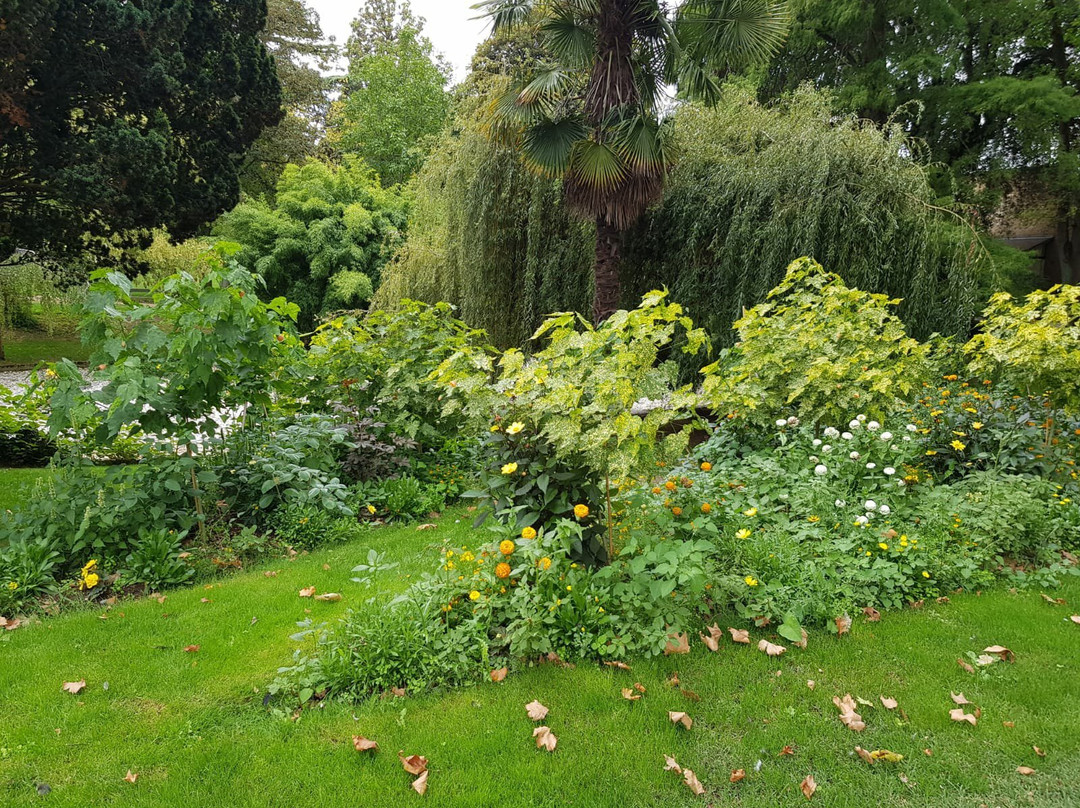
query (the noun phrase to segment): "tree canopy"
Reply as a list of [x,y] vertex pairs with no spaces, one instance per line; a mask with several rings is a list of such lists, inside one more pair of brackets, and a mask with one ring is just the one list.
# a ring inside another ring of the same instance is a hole
[[183,0],[133,3],[116,0],[9,0],[5,5],[5,29],[0,39],[0,256],[7,257],[17,246],[55,255],[105,252],[163,225],[176,237],[188,236],[239,201],[238,171],[245,152],[265,128],[281,116],[281,90],[272,59],[259,37],[266,18],[266,0],[232,0],[226,4]]

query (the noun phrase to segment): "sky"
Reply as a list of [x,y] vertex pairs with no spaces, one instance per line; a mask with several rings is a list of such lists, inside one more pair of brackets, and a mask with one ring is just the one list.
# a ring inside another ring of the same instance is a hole
[[[476,0],[411,0],[413,13],[426,19],[424,33],[432,42],[436,50],[444,55],[454,68],[455,81],[461,80],[466,74],[468,65],[475,49],[490,27],[490,21],[473,19],[478,13],[470,8]],[[318,13],[323,31],[327,37],[334,36],[338,44],[343,45],[349,36],[351,22],[364,0],[307,0],[308,4]]]

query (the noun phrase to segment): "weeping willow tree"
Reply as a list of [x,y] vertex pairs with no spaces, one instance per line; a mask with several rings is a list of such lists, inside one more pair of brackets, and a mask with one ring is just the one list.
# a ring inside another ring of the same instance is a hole
[[[979,287],[990,277],[987,254],[975,234],[960,218],[936,205],[924,165],[913,156],[917,149],[899,130],[835,115],[830,97],[806,88],[769,108],[756,103],[751,90],[728,85],[717,108],[683,104],[675,118],[676,163],[663,198],[628,234],[623,267],[622,305],[632,307],[647,290],[665,286],[720,346],[733,342],[732,323],[782,280],[788,263],[807,254],[841,276],[848,286],[903,299],[899,312],[911,334],[922,339],[932,333],[966,335],[982,303]],[[461,118],[419,176],[408,244],[396,264],[386,272],[377,300],[386,306],[403,297],[455,303],[466,322],[485,329],[502,345],[523,345],[547,311],[573,310],[589,315],[592,301],[592,229],[571,217],[562,203],[559,183],[535,177],[514,153],[491,143],[480,123],[482,101],[473,101],[472,112]]]
[[720,345],[733,343],[732,322],[782,281],[788,263],[807,254],[842,277],[847,286],[902,299],[899,313],[911,334],[922,339],[933,333],[965,335],[981,305],[977,290],[988,259],[976,233],[960,218],[936,205],[924,165],[912,157],[917,148],[897,127],[879,127],[852,117],[837,118],[829,97],[805,87],[770,108],[756,103],[750,90],[728,86],[724,103],[715,110],[685,105],[677,115],[676,131],[682,157],[672,175],[663,205],[655,207],[631,236],[627,272],[630,297],[665,284],[700,326],[704,326]]

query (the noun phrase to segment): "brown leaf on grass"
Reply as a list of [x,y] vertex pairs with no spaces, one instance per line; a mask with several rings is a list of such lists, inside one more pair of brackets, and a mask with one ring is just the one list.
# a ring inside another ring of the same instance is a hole
[[745,770],[740,768],[740,769],[733,770],[729,778],[731,783],[737,783],[742,781],[746,776]]
[[71,694],[76,695],[80,693],[86,686],[85,680],[81,680],[76,682],[65,682],[62,686],[62,690]]
[[20,621],[14,618],[10,619],[10,620],[0,615],[0,627],[8,631],[15,630],[20,625]]
[[808,642],[808,635],[806,629],[800,627],[800,631],[801,635],[799,640],[791,644],[802,649],[806,649]]
[[631,667],[627,664],[621,661],[605,661],[603,664],[606,666],[621,670],[630,671]]
[[954,703],[960,706],[965,705],[972,704],[965,696],[962,691],[958,694],[950,692],[950,696]]
[[310,587],[302,588],[298,593],[300,598],[309,598],[314,596],[316,591],[316,587],[312,586]]
[[868,622],[878,622],[881,618],[881,613],[872,606],[868,606],[863,609],[863,612],[866,617]]
[[134,773],[129,769],[123,779],[125,781],[133,784],[137,781],[138,775]]
[[679,690],[683,697],[695,702],[701,702],[701,697],[697,693],[689,689],[684,688]]
[[813,680],[807,680],[807,687],[812,690],[814,690],[816,686],[816,682]]
[[184,653],[197,653],[200,649],[200,645],[188,645],[183,648]]
[[840,720],[850,729],[854,731],[863,731],[866,727],[865,723],[862,718],[857,712],[855,708],[855,701],[850,694],[845,694],[843,698],[833,697],[833,702],[840,712]]
[[206,597],[202,598],[201,598],[200,602],[206,604],[204,603],[208,603],[212,602],[211,599],[205,598]]
[[733,642],[743,644],[750,644],[749,631],[744,629],[737,629],[729,627],[728,630],[731,635]]
[[800,789],[807,800],[810,800],[816,791],[817,785],[812,775],[807,775],[800,785]]
[[398,697],[406,697],[406,688],[402,687],[392,687],[390,691],[393,696]]
[[977,725],[977,716],[964,712],[963,708],[958,707],[949,711],[950,717],[953,721],[960,722],[966,722],[973,726]]
[[1045,751],[1036,745],[1033,745],[1033,750],[1038,757],[1044,758],[1046,755]]
[[673,672],[666,681],[667,684],[672,687],[679,687],[680,683],[679,677],[677,672]]
[[276,570],[268,570],[264,571],[264,577],[269,578],[277,577],[280,571]]
[[837,635],[841,636],[849,632],[852,624],[851,617],[845,614],[836,618],[834,622],[837,628]]
[[946,596],[941,596],[937,598],[935,602],[941,605],[945,605],[950,603],[950,599]]
[[342,600],[342,595],[339,593],[324,593],[314,597],[314,601],[325,602],[338,602]]
[[1030,767],[1024,766],[1019,766],[1016,770],[1020,775],[1029,776],[1035,774],[1036,770]]
[[911,609],[915,610],[922,609],[925,603],[925,599],[921,599],[916,601],[909,601],[908,605]]
[[427,771],[428,760],[422,756],[414,754],[406,757],[401,750],[398,754],[404,770],[409,774],[414,775],[420,775]]
[[419,531],[431,530],[436,529],[439,525],[432,523],[425,523],[417,526],[416,530]]
[[932,756],[933,754],[932,750],[929,748],[927,748],[923,750],[923,751],[926,756]]
[[707,635],[699,635],[703,643],[711,650],[715,652],[719,650],[719,641],[722,636],[723,631],[715,624],[706,627]]
[[1040,593],[1042,599],[1046,602],[1051,605],[1066,605],[1066,600],[1063,598],[1053,598],[1044,593]]
[[493,682],[502,682],[506,677],[508,673],[508,668],[504,666],[504,667],[491,671],[490,677]]
[[428,772],[424,771],[410,786],[422,797],[426,792],[428,784]]
[[627,700],[634,701],[641,699],[641,694],[636,692],[631,688],[622,688],[621,691],[623,698]]
[[871,753],[857,745],[854,750],[855,752],[862,760],[871,765],[875,764],[875,760],[871,754]]
[[871,758],[876,761],[883,761],[895,763],[901,762],[904,758],[904,756],[886,749],[870,751]]
[[975,670],[973,666],[966,662],[961,658],[957,658],[956,663],[963,669],[969,673],[975,674]]
[[682,654],[690,652],[688,636],[684,633],[672,633],[668,635],[667,644],[664,649],[664,655]]
[[771,643],[764,639],[761,639],[758,644],[758,649],[771,657],[779,656],[785,653],[787,649],[783,646]]
[[535,700],[524,706],[528,715],[531,720],[536,721],[542,720],[549,714],[549,709],[538,701]]
[[785,745],[778,754],[781,756],[793,756],[795,753],[794,747],[791,745]]
[[556,652],[549,652],[541,658],[541,663],[545,662],[550,663],[562,668],[573,669],[576,667],[574,663],[567,663],[562,660]]
[[882,705],[888,710],[895,710],[898,706],[898,701],[890,697],[879,696]]
[[551,753],[555,750],[557,743],[557,739],[548,726],[541,726],[534,729],[533,735],[536,740],[536,745],[538,749],[545,749]]
[[691,729],[693,722],[692,718],[684,712],[673,711],[669,711],[668,715],[672,723],[681,725],[687,730]]
[[1080,625],[1080,615],[1072,615],[1069,619],[1074,623]]
[[681,773],[682,771],[681,767],[674,757],[664,754],[665,762],[664,771],[674,771],[677,773]]
[[1015,727],[1015,722],[1013,721],[1003,721],[1002,724],[1004,728],[1008,728],[1010,729]]
[[642,694],[646,694],[646,687],[639,682],[635,682],[633,686],[635,690]]
[[159,604],[163,604],[168,596],[151,593],[151,597],[155,599]]
[[362,736],[353,736],[352,741],[355,749],[359,752],[364,752],[368,751],[377,752],[379,748],[378,743]]
[[704,794],[706,791],[692,770],[688,769],[684,769],[682,773],[685,785],[690,789],[692,793],[699,796]]
[[330,564],[326,563],[325,562],[322,566],[323,571],[329,571],[331,568]]
[[983,653],[998,656],[1001,660],[1009,662],[1015,661],[1015,654],[1008,648],[998,645],[994,645],[983,649]]

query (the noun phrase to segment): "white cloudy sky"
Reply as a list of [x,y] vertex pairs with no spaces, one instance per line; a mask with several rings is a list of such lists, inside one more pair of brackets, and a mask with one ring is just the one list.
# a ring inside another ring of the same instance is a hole
[[[477,12],[469,8],[476,0],[410,0],[414,13],[426,19],[425,33],[433,43],[436,50],[442,53],[454,66],[456,80],[463,77],[477,44],[483,39],[490,23],[484,20],[476,20]],[[344,44],[350,32],[350,24],[364,0],[307,0],[309,5],[317,11],[325,36],[334,36],[339,44]]]

